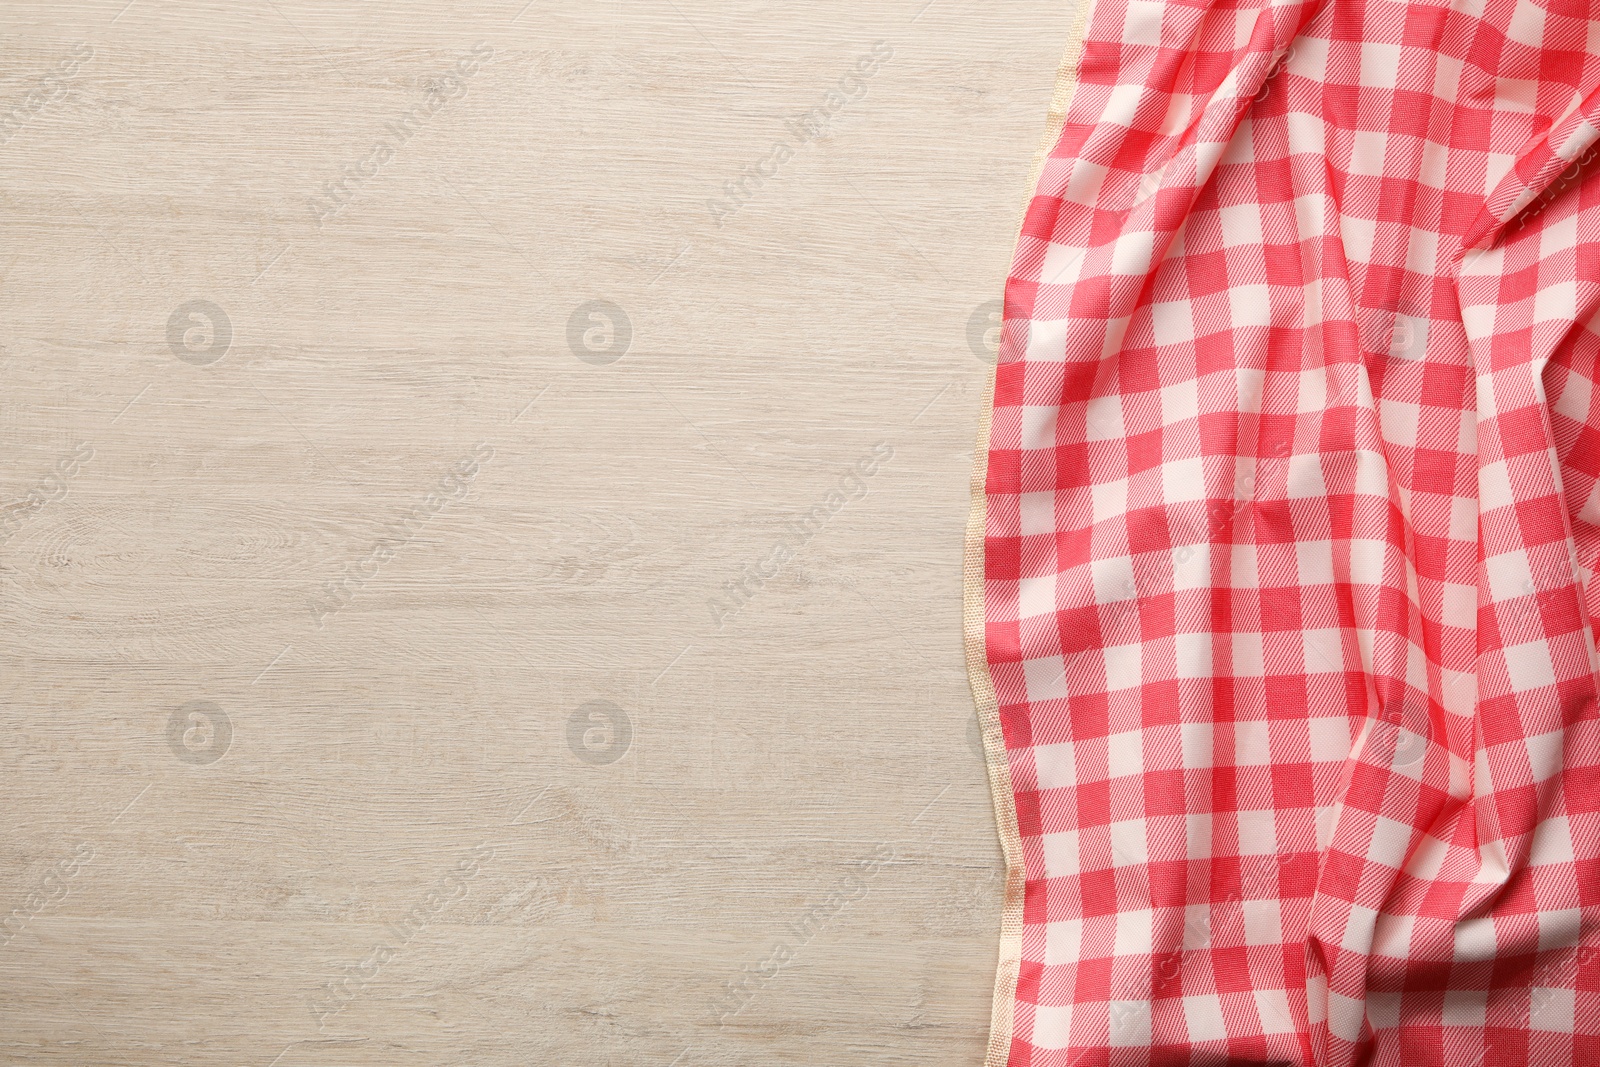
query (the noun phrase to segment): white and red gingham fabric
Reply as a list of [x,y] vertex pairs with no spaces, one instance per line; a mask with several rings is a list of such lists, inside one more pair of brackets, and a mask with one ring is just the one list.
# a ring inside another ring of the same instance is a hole
[[987,471],[984,623],[1026,867],[1022,962],[1013,1008],[1010,1065],[1568,1065],[1600,1059],[1600,765],[1594,625],[1600,602],[1600,184],[1600,112],[1600,2],[1521,0],[1092,0],[1070,110],[1027,213],[1008,286]]

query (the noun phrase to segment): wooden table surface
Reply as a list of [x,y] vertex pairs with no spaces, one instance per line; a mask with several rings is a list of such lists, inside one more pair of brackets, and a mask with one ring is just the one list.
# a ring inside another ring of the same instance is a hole
[[1003,872],[960,642],[960,560],[972,449],[1005,269],[1073,8],[1005,0],[827,0],[821,3],[588,2],[9,0],[0,15],[0,827],[0,1064],[304,1066],[354,1065],[980,1064],[988,1026]]

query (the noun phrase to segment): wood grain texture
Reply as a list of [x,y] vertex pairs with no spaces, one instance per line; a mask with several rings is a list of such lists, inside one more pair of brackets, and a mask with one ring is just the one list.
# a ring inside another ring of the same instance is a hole
[[13,2],[0,7],[0,806],[0,1063],[89,1065],[974,1064],[982,1061],[995,956],[1002,868],[961,651],[961,544],[989,306],[996,300],[1073,5],[954,1],[479,3]]

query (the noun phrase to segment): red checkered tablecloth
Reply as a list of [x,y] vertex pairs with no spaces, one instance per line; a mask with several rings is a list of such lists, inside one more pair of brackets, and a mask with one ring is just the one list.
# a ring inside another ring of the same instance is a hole
[[1179,1064],[1570,1065],[1600,1054],[1600,770],[1594,620],[1600,609],[1600,158],[1600,8],[1569,0],[1279,3],[1091,0],[1066,123],[1044,163],[1009,277],[986,472],[982,625],[1023,865],[1019,970],[1001,989],[1011,1035],[995,1055],[1015,1067]]

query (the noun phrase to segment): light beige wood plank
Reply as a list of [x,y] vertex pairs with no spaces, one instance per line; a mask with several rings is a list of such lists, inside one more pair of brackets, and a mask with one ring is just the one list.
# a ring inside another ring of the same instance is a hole
[[[0,115],[20,107],[0,139],[0,739],[0,1062],[35,1064],[977,1064],[982,1058],[995,954],[1001,867],[960,648],[960,552],[971,444],[986,369],[969,324],[997,296],[1072,6],[957,2],[494,4],[18,0],[0,9]],[[863,58],[869,70],[815,135],[795,132]],[[623,310],[627,351],[605,363],[619,330],[576,312],[597,300]],[[629,745],[606,763],[616,731],[609,708],[627,715]],[[451,93],[432,115],[419,110],[439,84]]]

